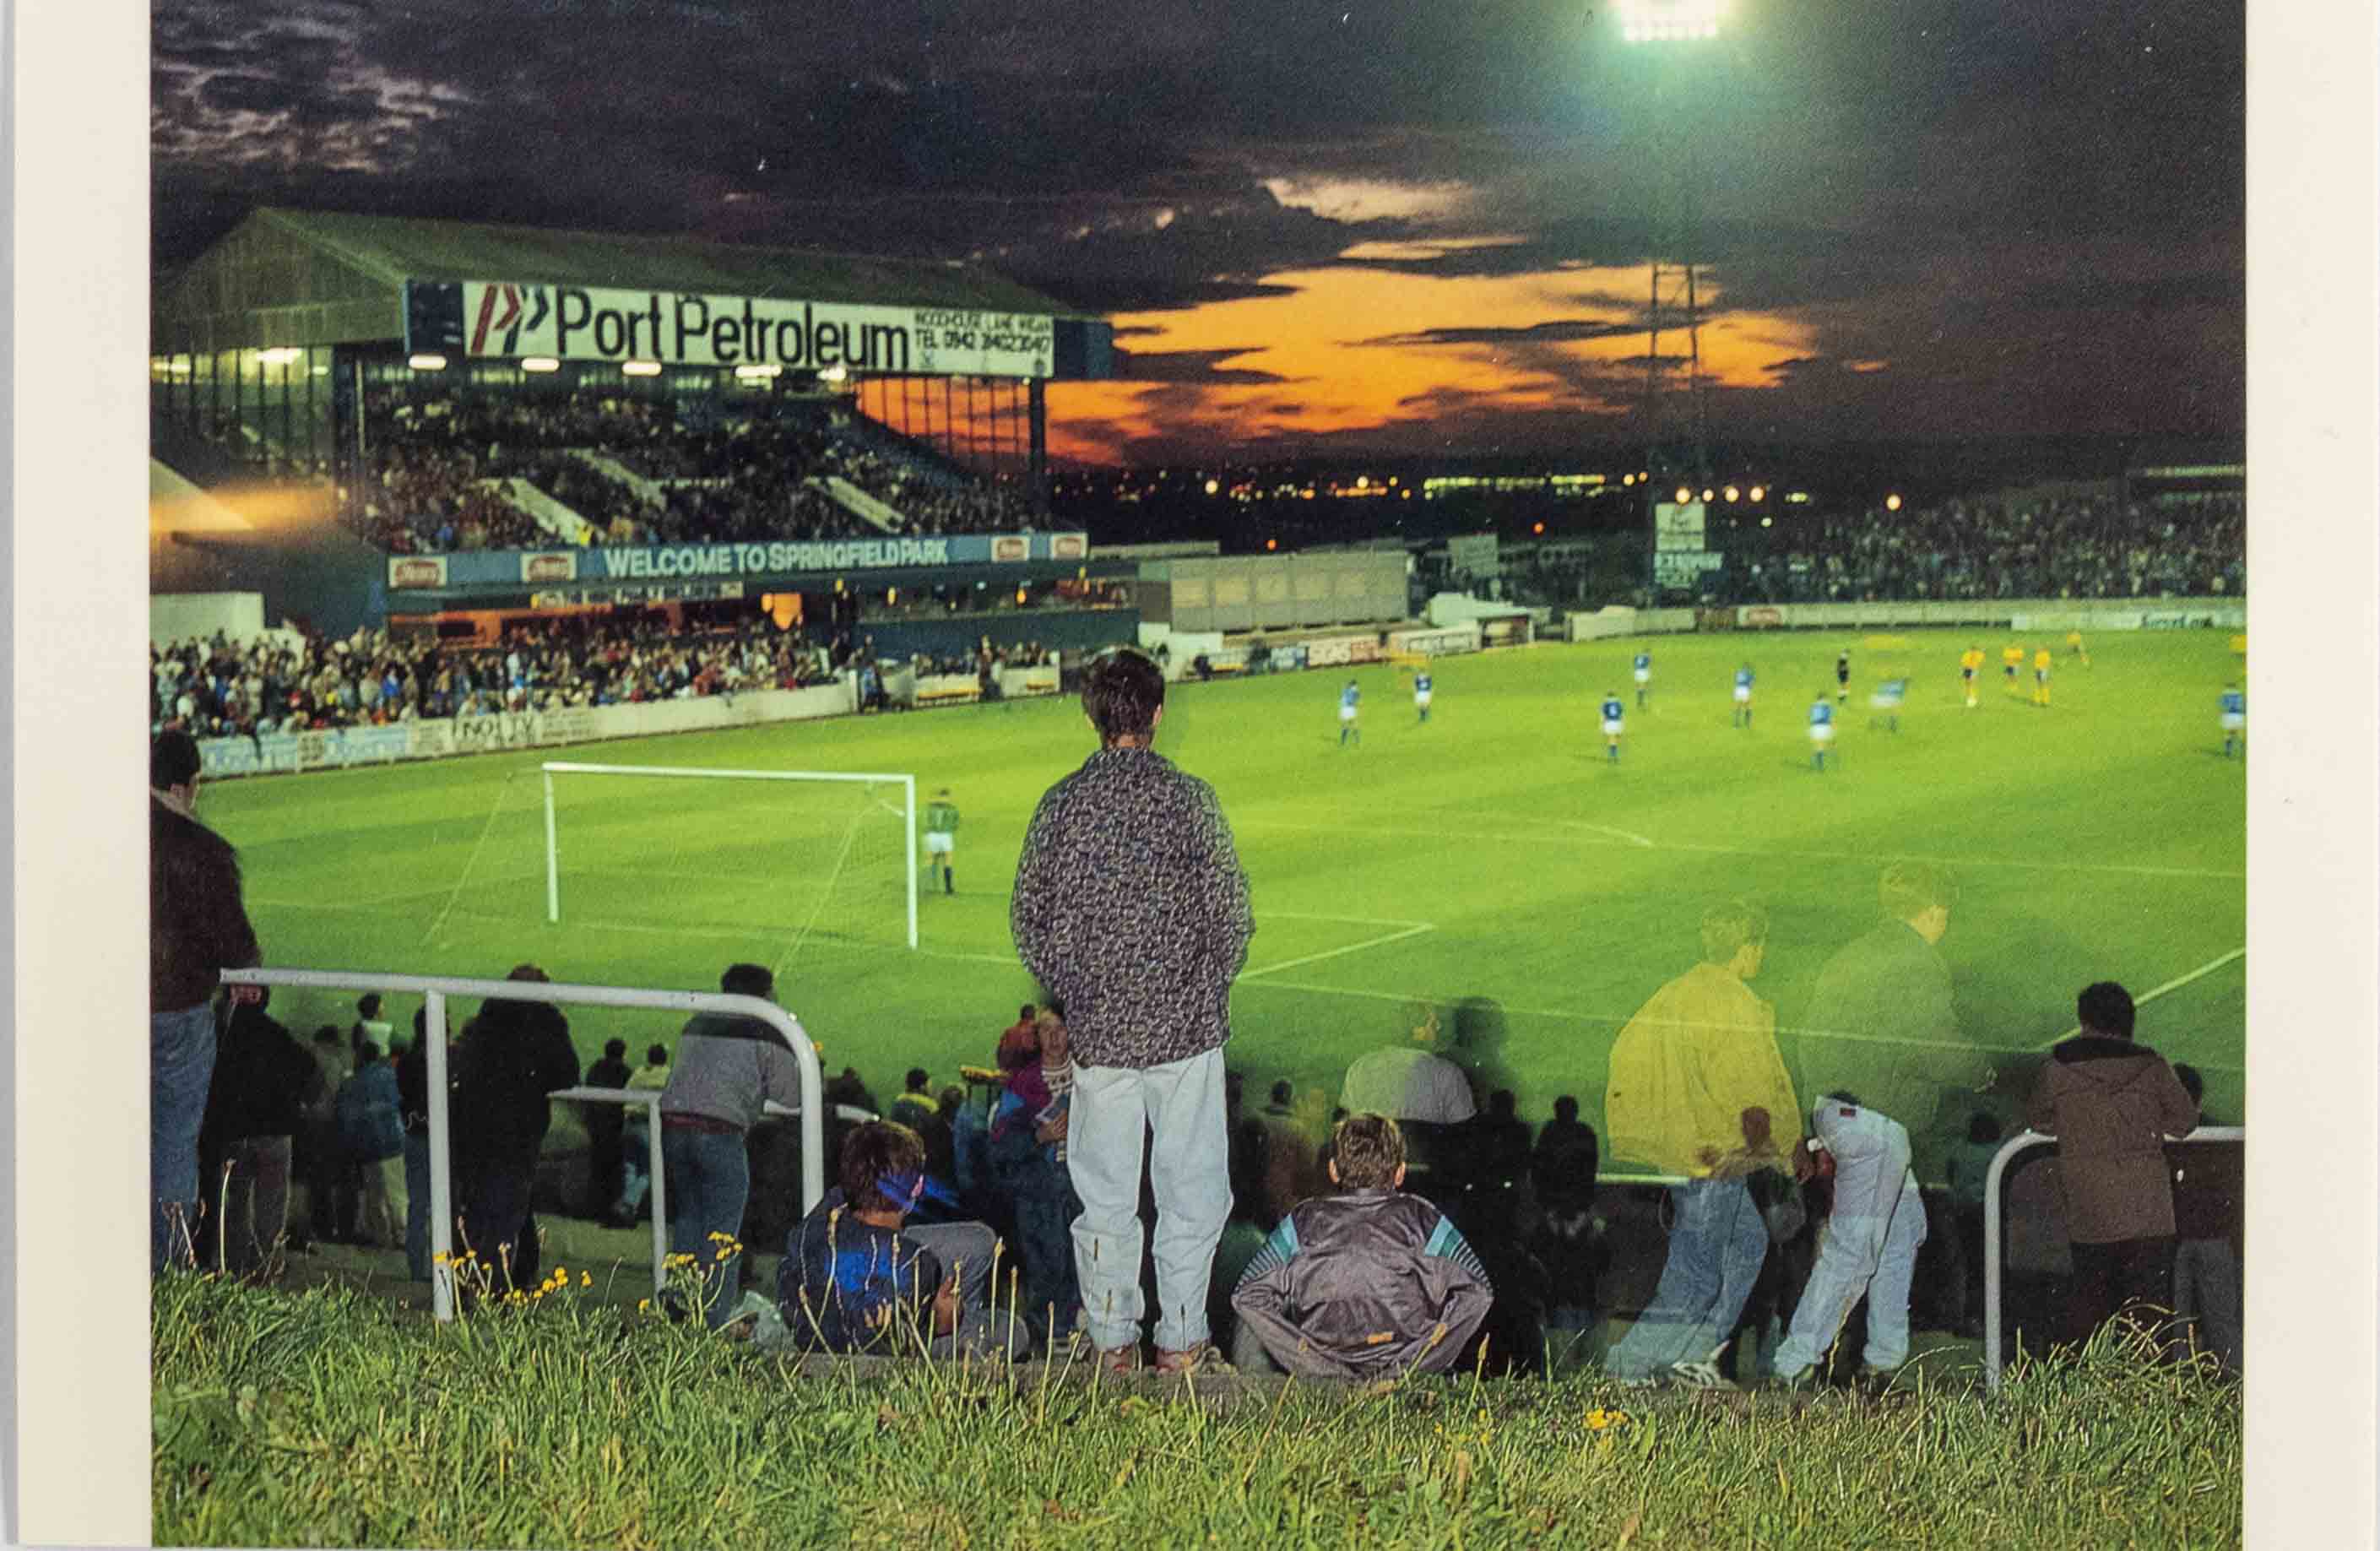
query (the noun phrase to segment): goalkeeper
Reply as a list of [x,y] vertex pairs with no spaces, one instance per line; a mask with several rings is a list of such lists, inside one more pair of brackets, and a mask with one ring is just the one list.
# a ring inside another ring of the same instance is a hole
[[924,818],[925,868],[929,886],[938,868],[946,895],[954,894],[952,864],[954,853],[955,835],[960,820],[959,812],[951,799],[951,791],[947,787],[940,790],[927,808]]

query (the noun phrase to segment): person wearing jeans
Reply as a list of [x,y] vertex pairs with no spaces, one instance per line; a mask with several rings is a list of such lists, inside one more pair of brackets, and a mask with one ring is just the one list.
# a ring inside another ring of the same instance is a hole
[[[175,728],[160,734],[152,745],[150,803],[152,1069],[152,1202],[149,1229],[152,1273],[193,1264],[199,1196],[198,1146],[216,1056],[216,1016],[213,1000],[223,969],[260,964],[261,952],[244,908],[238,863],[233,847],[193,817],[201,761],[196,740]],[[259,988],[238,988],[234,1001],[249,1005],[261,1001]]]
[[1221,1048],[1229,1038],[1228,997],[1254,929],[1246,880],[1214,791],[1153,751],[1165,685],[1155,662],[1126,648],[1095,660],[1083,678],[1083,708],[1101,746],[1043,796],[1027,830],[1012,902],[1012,931],[1024,963],[1048,988],[1069,1030],[1075,1070],[1067,1133],[1067,1168],[1083,1209],[1072,1230],[1087,1331],[1111,1368],[1137,1366],[1145,1312],[1139,1275],[1144,1232],[1137,1207],[1145,1138],[1157,1207],[1158,1366],[1172,1372],[1210,1359],[1207,1305],[1212,1262],[1231,1205]]
[[[799,1066],[780,1030],[758,1018],[698,1012],[684,1028],[660,1106],[671,1254],[694,1256],[693,1268],[702,1278],[705,1319],[714,1329],[727,1323],[737,1300],[742,1264],[739,1243],[751,1181],[745,1136],[771,1101],[791,1108],[800,1103]],[[722,975],[722,992],[771,1000],[774,977],[763,965],[738,963]]]

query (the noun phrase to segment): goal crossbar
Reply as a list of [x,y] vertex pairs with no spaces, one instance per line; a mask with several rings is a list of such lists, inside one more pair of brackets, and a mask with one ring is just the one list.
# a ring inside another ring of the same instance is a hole
[[552,761],[542,763],[548,921],[559,922],[559,851],[553,779],[557,774],[614,775],[892,785],[901,789],[905,831],[905,944],[914,951],[918,945],[917,821],[915,775],[907,773],[767,770]]

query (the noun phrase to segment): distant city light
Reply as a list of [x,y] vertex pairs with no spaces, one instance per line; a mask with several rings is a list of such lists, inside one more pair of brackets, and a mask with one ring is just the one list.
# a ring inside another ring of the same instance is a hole
[[1901,497],[1897,493],[1890,493],[1886,498],[1885,506],[1888,511],[1896,512],[1900,510],[1902,504]]
[[1533,534],[1541,535],[1545,532],[1545,525],[1541,520],[1533,524]]
[[1765,487],[1760,485],[1754,485],[1749,492],[1751,501],[1755,503],[1760,503],[1765,499],[1766,491]]
[[1692,502],[1692,492],[1689,488],[1682,486],[1674,491],[1676,503],[1682,505]]
[[1355,482],[1355,488],[1360,491],[1368,489],[1370,484],[1368,476],[1359,476]]
[[1217,494],[1220,488],[1219,480],[1211,478],[1205,482],[1204,489],[1206,493],[1210,496]]
[[1269,538],[1266,541],[1265,547],[1268,551],[1272,551],[1278,549],[1278,539]]
[[547,357],[524,357],[519,364],[525,372],[548,373],[558,371],[561,363],[557,358]]
[[840,383],[847,380],[848,374],[847,369],[838,363],[820,370],[817,375],[820,381],[832,383]]
[[1726,486],[1723,493],[1726,501],[1731,503],[1738,501],[1741,493],[1739,488],[1733,485]]
[[1631,43],[1671,42],[1717,38],[1725,9],[1724,0],[1618,0],[1617,6],[1623,40]]
[[735,370],[735,378],[744,381],[763,381],[777,378],[783,369],[774,363],[752,363],[737,366]]
[[623,363],[621,370],[625,375],[635,377],[647,377],[659,375],[662,370],[661,362],[650,360],[629,360]]
[[1764,528],[1772,527],[1774,519],[1770,516],[1765,515],[1760,519],[1760,526]]
[[444,370],[448,361],[443,355],[424,353],[409,356],[407,364],[412,370],[419,371],[435,371]]
[[1702,492],[1702,500],[1706,503],[1713,500],[1715,492],[1711,488],[1706,488]]

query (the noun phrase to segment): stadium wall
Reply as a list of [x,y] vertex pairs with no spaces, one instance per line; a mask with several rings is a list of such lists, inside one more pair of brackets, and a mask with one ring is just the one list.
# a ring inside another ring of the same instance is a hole
[[1353,624],[1406,618],[1408,559],[1401,548],[1393,551],[1324,551],[1145,561],[1139,572],[1148,613],[1183,632],[1240,632]]
[[905,660],[917,655],[974,657],[980,639],[988,637],[995,648],[1035,642],[1046,647],[1088,652],[1135,640],[1142,619],[1136,609],[1111,609],[1044,611],[895,620],[872,620],[864,616],[852,626],[855,636],[872,644],[880,660]]
[[212,779],[448,757],[459,755],[754,725],[845,714],[857,710],[856,677],[848,674],[832,685],[635,704],[419,721],[388,726],[201,740],[202,773]]

